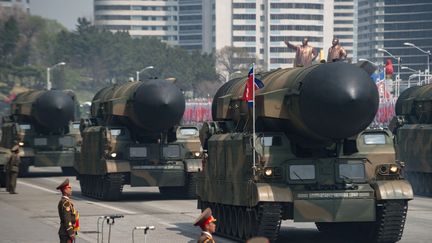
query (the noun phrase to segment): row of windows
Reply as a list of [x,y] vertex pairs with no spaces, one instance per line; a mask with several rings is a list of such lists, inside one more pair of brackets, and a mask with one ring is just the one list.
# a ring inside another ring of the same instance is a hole
[[429,2],[428,4],[417,5],[411,4],[410,5],[404,4],[400,6],[386,6],[385,11],[386,14],[397,13],[402,13],[411,12],[409,13],[419,12],[432,11],[432,3]]
[[334,28],[335,33],[337,31],[345,32],[343,31],[353,31],[353,28]]
[[[293,41],[299,41],[299,42],[303,41],[304,37],[294,36],[271,36],[270,39],[270,41],[274,42],[279,41],[286,41],[284,40]],[[311,42],[322,42],[323,40],[323,38],[321,37],[308,37],[308,40]]]
[[273,64],[291,64],[293,63],[293,59],[291,58],[270,58],[270,63]]
[[186,36],[181,36],[180,35],[179,40],[202,40],[202,36],[200,35],[188,35]]
[[294,19],[311,20],[323,20],[323,15],[318,15],[300,14],[271,14],[270,17],[270,19],[274,20],[281,19]]
[[165,21],[172,20],[176,21],[177,20],[177,16],[140,16],[120,15],[96,15],[95,18],[97,20],[134,20],[153,21]]
[[353,9],[353,6],[351,5],[338,5],[334,6],[334,9]]
[[337,17],[352,17],[353,15],[353,13],[334,13],[334,16]]
[[431,38],[432,34],[432,30],[420,30],[416,31],[412,31],[394,32],[385,32],[384,34],[384,38],[387,39],[394,39],[399,38],[397,39],[408,38]]
[[254,20],[256,19],[256,15],[254,14],[234,14],[233,17],[233,19],[245,19]]
[[193,30],[197,30],[201,31],[202,30],[202,26],[200,25],[183,25],[179,27],[179,30],[182,31]]
[[181,11],[188,12],[186,11],[191,11],[202,10],[202,6],[200,5],[194,5],[190,6],[180,6],[179,9]]
[[256,26],[254,25],[234,25],[233,28],[233,30],[241,30],[250,31],[254,31],[256,30]]
[[413,13],[403,13],[405,14],[387,15],[384,16],[385,22],[391,22],[404,20],[405,21],[427,20],[432,20],[432,14],[430,13],[423,13],[419,14]]
[[353,24],[353,21],[351,20],[334,20],[334,24]]
[[256,37],[254,36],[234,36],[233,39],[233,41],[244,42],[254,42],[256,41]]
[[190,15],[186,16],[180,16],[179,19],[181,21],[198,20],[202,20],[202,16],[200,15]]
[[254,3],[233,3],[232,6],[234,8],[249,9],[254,9],[256,8],[256,4]]
[[416,22],[412,22],[406,23],[407,22],[395,24],[396,23],[384,23],[384,28],[386,31],[389,30],[397,30],[406,29],[410,30],[417,29],[427,29],[432,28],[431,22],[429,21],[424,22],[414,21]]
[[306,31],[323,31],[323,26],[304,25],[271,25],[270,29],[273,31],[280,30],[289,30]]
[[94,7],[96,11],[101,10],[134,10],[153,11],[177,11],[177,7],[175,6],[145,6],[127,5],[97,5]]
[[281,9],[285,8],[292,9],[323,9],[323,4],[302,3],[301,3],[271,3],[270,6],[273,9]]
[[177,26],[149,26],[123,25],[103,25],[99,27],[103,29],[114,30],[154,30],[152,31],[161,30],[166,30],[164,31],[173,30],[177,31]]

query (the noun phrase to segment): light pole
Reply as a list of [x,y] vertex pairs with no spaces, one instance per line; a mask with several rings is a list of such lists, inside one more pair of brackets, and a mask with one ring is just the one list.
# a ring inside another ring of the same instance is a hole
[[427,70],[425,71],[426,75],[429,74],[430,70],[430,60],[429,60],[431,55],[431,51],[430,50],[426,51],[415,45],[413,43],[405,42],[404,45],[413,47],[417,49],[423,53],[426,54],[427,58]]
[[421,70],[418,70],[418,71],[411,68],[410,67],[402,66],[401,69],[404,70],[409,70],[413,72],[414,72],[414,74],[409,76],[408,83],[408,89],[410,86],[411,78],[415,76],[415,73],[419,72],[418,73],[418,80],[419,78],[418,82],[420,86],[421,78]]
[[136,80],[139,81],[139,77],[140,73],[141,73],[146,70],[151,69],[155,68],[153,67],[155,66],[148,66],[139,71],[136,71]]
[[60,62],[50,67],[47,67],[47,80],[46,84],[47,90],[51,90],[52,86],[50,79],[50,73],[51,69],[53,69],[59,66],[62,66],[67,64],[64,62]]

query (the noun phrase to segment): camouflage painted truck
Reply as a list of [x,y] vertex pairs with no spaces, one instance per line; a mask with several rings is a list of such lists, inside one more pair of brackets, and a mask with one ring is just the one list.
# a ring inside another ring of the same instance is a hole
[[201,168],[201,147],[198,128],[194,126],[178,126],[185,109],[185,100],[181,91],[173,84],[164,80],[151,80],[143,82],[130,82],[120,85],[114,85],[101,90],[93,97],[91,109],[91,119],[81,121],[82,140],[81,160],[77,161],[75,167],[78,172],[82,193],[87,196],[103,200],[117,200],[121,197],[123,185],[127,184],[133,187],[158,186],[161,193],[167,193],[171,195],[195,198],[196,192],[196,174]]
[[396,114],[391,123],[391,127],[395,135],[395,139],[397,159],[405,163],[404,175],[411,182],[415,194],[427,196],[432,196],[432,108],[432,85],[426,85],[424,86],[414,86],[404,91],[398,98],[395,109]]
[[[198,208],[210,207],[218,220],[217,233],[240,241],[257,235],[266,237],[273,241],[277,240],[282,220],[292,219],[296,222],[314,222],[320,231],[340,232],[355,231],[357,240],[363,237],[363,242],[395,242],[401,239],[407,212],[407,202],[413,198],[412,186],[401,176],[401,165],[396,162],[391,132],[384,130],[370,130],[366,129],[374,117],[378,107],[378,92],[366,69],[372,71],[370,66],[363,62],[356,65],[338,62],[291,69],[280,69],[258,75],[265,85],[262,89],[256,91],[256,136],[252,131],[252,111],[242,99],[246,79],[235,79],[226,83],[217,91],[212,104],[213,122],[206,122],[200,131],[200,137],[206,154],[202,172],[198,177]],[[252,146],[254,138],[256,142],[254,155]],[[253,155],[257,161],[254,167]]]
[[[80,136],[79,131],[79,123],[72,122],[80,115],[77,110],[78,104],[74,93],[70,91],[48,90],[42,90],[38,91],[29,91],[18,94],[16,98],[11,104],[11,113],[8,117],[3,117],[1,147],[0,155],[4,149],[9,149],[17,143],[20,147],[20,154],[21,158],[20,175],[28,175],[29,166],[43,167],[50,166],[60,166],[65,173],[69,173],[73,172],[74,161],[79,153]],[[3,159],[1,159],[0,164],[3,164]]]

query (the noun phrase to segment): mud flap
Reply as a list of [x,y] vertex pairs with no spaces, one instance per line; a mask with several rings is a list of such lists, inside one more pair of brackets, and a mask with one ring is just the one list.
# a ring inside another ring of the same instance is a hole
[[398,199],[398,200],[402,199],[409,200],[413,199],[413,190],[411,184],[406,180],[390,180],[388,181],[377,181],[371,185],[374,189],[376,194],[377,200],[393,200]]

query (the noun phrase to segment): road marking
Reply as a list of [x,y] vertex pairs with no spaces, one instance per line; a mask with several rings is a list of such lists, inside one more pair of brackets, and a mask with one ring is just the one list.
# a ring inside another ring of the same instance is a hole
[[55,194],[61,194],[57,191],[51,190],[46,188],[35,185],[19,180],[18,183],[19,184],[20,184],[30,187],[44,191]]
[[[79,196],[75,196],[75,197],[83,199],[86,203],[91,204],[113,210],[127,214],[137,214],[137,212],[132,211],[112,206],[102,203],[91,201],[90,201],[87,199]],[[51,190],[46,188],[31,184],[26,182],[20,181],[18,181],[19,184],[23,184],[23,185],[37,189],[55,194],[61,194],[57,191]],[[56,180],[44,178],[47,180],[55,182],[57,181],[54,181]]]
[[92,201],[88,201],[87,199],[87,202],[88,204],[92,204],[102,207],[114,210],[127,214],[137,214],[137,212],[130,211],[125,209],[123,209],[116,207],[101,203]]

